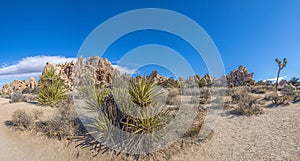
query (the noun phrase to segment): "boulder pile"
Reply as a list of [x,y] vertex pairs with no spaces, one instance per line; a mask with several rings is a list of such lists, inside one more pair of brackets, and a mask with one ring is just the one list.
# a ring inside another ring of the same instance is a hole
[[120,76],[120,72],[116,69],[114,69],[111,63],[105,58],[101,58],[97,56],[93,56],[95,57],[90,57],[86,59],[86,62],[83,57],[79,57],[76,63],[73,61],[69,63],[52,65],[52,64],[48,62],[45,67],[43,73],[49,68],[53,68],[57,71],[56,72],[65,83],[66,86],[71,90],[73,89],[74,85],[79,86],[86,83],[93,84],[94,84],[98,86],[103,86],[108,87],[112,85],[112,81],[114,77],[116,77]]
[[37,85],[38,84],[36,80],[34,79],[36,78],[31,77],[29,81],[25,80],[15,80],[12,82],[8,84],[4,84],[1,90],[0,89],[0,93],[4,94],[5,95],[9,95],[16,92],[22,92],[26,89],[33,90]]
[[255,85],[255,80],[253,78],[253,74],[255,73],[248,73],[247,68],[241,65],[240,65],[237,70],[233,70],[227,78],[228,80],[229,85],[232,86],[238,86],[251,85]]

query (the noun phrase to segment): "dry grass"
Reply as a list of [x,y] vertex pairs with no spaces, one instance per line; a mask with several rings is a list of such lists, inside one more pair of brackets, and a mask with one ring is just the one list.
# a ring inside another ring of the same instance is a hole
[[74,110],[70,107],[63,107],[55,114],[49,119],[45,120],[43,112],[38,110],[34,110],[30,112],[26,112],[25,110],[17,110],[12,114],[12,118],[10,121],[6,121],[6,125],[11,127],[16,130],[27,131],[38,134],[41,134],[46,136],[49,138],[55,138],[59,139],[59,140],[70,136],[74,136],[80,133],[80,122]]

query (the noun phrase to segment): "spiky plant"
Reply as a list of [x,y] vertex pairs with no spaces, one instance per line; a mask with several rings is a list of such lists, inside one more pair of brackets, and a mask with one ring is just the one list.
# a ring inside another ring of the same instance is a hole
[[148,78],[144,77],[138,77],[136,78],[131,80],[129,86],[129,91],[130,97],[132,101],[133,102],[141,107],[146,107],[150,105],[157,97],[159,94],[155,85],[155,82],[149,80]]
[[54,68],[48,68],[43,74],[40,79],[38,96],[37,97],[39,104],[44,105],[56,106],[57,105],[64,102],[66,100],[67,96],[68,89],[65,87],[64,83],[56,73]]
[[[157,132],[170,122],[172,118],[171,111],[161,106],[158,100],[161,93],[159,91],[156,87],[155,84],[144,77],[140,77],[134,79],[129,82],[128,86],[114,87],[110,94],[105,89],[101,89],[101,92],[90,95],[91,98],[85,100],[89,110],[93,110],[98,112],[98,115],[94,122],[88,126],[94,128],[91,132],[96,138],[102,142],[109,144],[108,146],[119,146],[128,150],[135,149],[143,149],[146,147],[140,147],[151,144],[148,142],[154,139],[145,136],[157,136]],[[125,131],[127,141],[118,140],[125,137],[119,131]],[[118,145],[121,143],[122,141],[122,145]]]
[[85,106],[86,109],[92,111],[97,111],[101,110],[104,103],[105,98],[111,93],[111,90],[108,88],[88,88],[90,89],[86,89],[86,92],[92,96],[87,97],[86,100],[87,98],[86,102],[87,106]]
[[275,85],[275,89],[277,89],[278,85],[279,78],[281,70],[286,66],[287,62],[286,58],[283,59],[283,64],[277,57],[275,60],[278,66],[278,71]]

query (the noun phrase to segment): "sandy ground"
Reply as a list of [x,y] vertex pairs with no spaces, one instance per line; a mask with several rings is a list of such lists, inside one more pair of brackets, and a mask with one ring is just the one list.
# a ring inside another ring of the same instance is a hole
[[[242,116],[222,116],[214,129],[214,133],[211,138],[206,140],[203,143],[186,146],[182,150],[178,150],[168,157],[171,160],[190,161],[209,160],[300,160],[300,103],[288,106],[266,109],[264,114],[257,116],[246,117]],[[80,160],[84,161],[93,160],[111,160],[111,155],[104,154],[94,157],[88,149],[83,149],[80,147],[75,148],[76,143],[72,143],[67,146],[67,141],[60,141],[49,139],[39,136],[34,136],[21,132],[12,131],[4,125],[5,121],[10,119],[12,113],[17,109],[40,109],[44,108],[26,103],[19,103],[9,104],[7,99],[0,99],[0,161],[75,161]],[[116,157],[115,160],[120,160],[120,157]],[[45,113],[50,108],[45,108]]]

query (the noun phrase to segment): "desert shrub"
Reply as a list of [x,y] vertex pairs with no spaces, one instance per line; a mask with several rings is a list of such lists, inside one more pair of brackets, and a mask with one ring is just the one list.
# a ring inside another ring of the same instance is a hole
[[26,102],[27,100],[26,95],[23,94],[19,92],[16,92],[10,95],[10,101],[8,102],[12,103],[21,102]]
[[254,84],[257,86],[266,86],[267,85],[266,81],[261,80],[257,82]]
[[159,83],[157,84],[165,88],[179,88],[179,82],[177,81],[173,78],[170,78],[165,81],[161,83]]
[[298,86],[299,82],[299,78],[293,77],[287,82],[290,84],[295,85],[293,86]]
[[230,93],[231,97],[231,103],[235,104],[239,103],[242,99],[242,98],[244,95],[249,93],[249,89],[247,88],[242,88],[239,87],[232,89]]
[[170,97],[167,97],[166,104],[169,105],[179,105],[181,102],[180,97],[175,97],[177,96],[172,97],[168,96]]
[[49,68],[51,69],[46,70],[44,74],[41,76],[40,81],[39,92],[37,98],[39,104],[43,105],[58,106],[58,105],[63,103],[66,100],[67,96],[68,89],[65,87],[64,83],[56,73],[54,68]]
[[295,103],[300,101],[300,93],[298,92],[296,93],[295,94],[293,100],[294,104]]
[[59,108],[59,112],[58,112],[49,120],[45,122],[44,121],[44,126],[38,128],[48,137],[51,138],[56,138],[60,139],[68,137],[77,135],[79,132],[80,121],[78,118],[77,114],[74,109],[73,109],[70,107],[61,107],[63,108]]
[[281,96],[277,95],[273,95],[271,96],[270,97],[271,102],[272,100],[273,105],[277,106],[284,105],[288,105],[292,100],[293,99],[292,96],[288,95],[283,95]]
[[233,110],[234,113],[242,115],[248,115],[246,116],[253,115],[262,114],[263,111],[261,107],[259,107],[258,102],[257,104],[258,99],[253,97],[248,94],[244,94],[246,93],[242,94],[241,93],[239,100],[237,108]]
[[176,88],[172,88],[174,89],[169,89],[169,92],[167,97],[166,104],[171,105],[179,105],[181,101],[180,98],[180,89]]
[[12,117],[12,125],[13,125],[18,128],[16,129],[25,130],[30,130],[32,127],[33,118],[31,114],[26,112],[25,110],[15,110],[17,111],[13,112]]
[[264,94],[268,91],[267,90],[266,86],[256,86],[252,88],[251,92],[255,94]]
[[180,95],[180,89],[176,88],[172,88],[174,89],[169,89],[169,95],[170,97],[174,97]]
[[16,130],[28,131],[36,133],[40,133],[50,138],[55,138],[60,139],[79,134],[82,131],[80,121],[74,109],[70,107],[61,107],[63,108],[59,108],[59,110],[54,116],[47,120],[43,120],[43,116],[44,114],[42,111],[38,110],[34,110],[30,112],[26,112],[25,110],[17,110],[12,114],[12,118],[11,121],[6,121],[6,125],[12,127]]
[[208,84],[206,80],[207,79],[201,78],[198,83],[199,88],[201,88],[207,86]]

